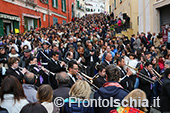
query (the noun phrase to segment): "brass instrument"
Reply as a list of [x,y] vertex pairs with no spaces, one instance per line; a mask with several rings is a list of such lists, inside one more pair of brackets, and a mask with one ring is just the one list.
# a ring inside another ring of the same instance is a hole
[[47,69],[43,67],[45,70],[45,72],[47,75],[50,74],[54,76],[56,75],[56,74]]
[[[21,72],[24,68],[19,66],[18,67]],[[38,79],[38,75],[34,74],[36,77],[36,79]],[[33,73],[31,72],[26,69],[28,73]]]
[[131,66],[127,65],[126,66],[128,67],[135,70],[135,72],[136,70],[139,75],[138,76],[143,79],[153,84],[155,83],[155,81],[151,79],[151,78],[147,76],[142,73],[141,74],[138,70],[138,68],[135,68]]
[[161,80],[162,76],[154,69],[151,70],[156,74],[157,77],[156,82],[157,80],[159,84],[162,85],[163,83]]
[[94,88],[95,88],[95,89],[92,90],[95,91],[96,88],[97,90],[100,89],[95,85],[93,83],[93,78],[92,78],[81,72],[77,72],[78,75],[80,76],[87,82]]

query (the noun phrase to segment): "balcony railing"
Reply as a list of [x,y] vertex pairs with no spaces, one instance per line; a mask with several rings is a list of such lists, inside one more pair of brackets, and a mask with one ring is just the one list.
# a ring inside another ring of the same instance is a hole
[[26,5],[30,5],[34,7],[37,6],[37,0],[18,0],[18,1],[26,3]]

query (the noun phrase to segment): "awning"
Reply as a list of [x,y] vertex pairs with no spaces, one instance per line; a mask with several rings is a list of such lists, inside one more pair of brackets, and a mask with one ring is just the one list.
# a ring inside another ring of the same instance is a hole
[[30,14],[22,13],[22,15],[28,17],[38,19],[42,17],[39,16],[32,15]]

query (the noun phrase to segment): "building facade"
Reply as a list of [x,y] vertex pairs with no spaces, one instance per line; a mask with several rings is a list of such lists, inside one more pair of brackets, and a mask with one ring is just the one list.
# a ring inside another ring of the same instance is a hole
[[79,17],[80,18],[85,15],[85,1],[83,0],[75,0],[75,17]]
[[139,32],[149,32],[153,33],[153,32],[157,33],[162,32],[164,28],[167,29],[169,28],[170,24],[170,17],[169,13],[170,7],[170,1],[168,0],[139,0]]
[[40,28],[47,27],[53,25],[57,23],[63,23],[71,21],[72,13],[74,12],[72,9],[72,4],[74,4],[74,0],[0,0],[0,36],[9,34],[11,30],[15,33],[22,33],[27,30],[29,31],[32,28]]
[[85,0],[85,10],[86,14],[90,14],[99,13],[104,13],[105,9],[105,0]]
[[137,34],[138,30],[138,9],[137,11],[138,7],[138,1],[136,0],[110,0],[109,3],[109,13],[112,13],[113,11],[115,19],[117,17],[122,19],[123,21],[123,16],[124,14],[130,17],[130,28],[133,33],[133,34]]

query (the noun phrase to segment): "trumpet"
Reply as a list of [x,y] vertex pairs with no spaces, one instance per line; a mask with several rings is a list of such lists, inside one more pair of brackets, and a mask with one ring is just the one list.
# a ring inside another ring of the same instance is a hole
[[141,74],[138,70],[138,68],[135,68],[131,66],[127,65],[126,66],[128,67],[135,70],[135,72],[136,70],[139,75],[138,76],[143,79],[147,81],[148,82],[152,83],[153,85],[155,82],[155,81],[151,79],[151,78],[147,76],[142,73]]
[[[47,75],[50,74],[54,76],[56,75],[56,74],[47,69],[43,67],[45,72]],[[41,68],[42,70],[42,67]]]
[[[18,67],[21,72],[24,68],[19,66]],[[27,71],[27,73],[33,73],[31,72],[26,69]],[[34,74],[36,77],[37,80],[39,76]]]

